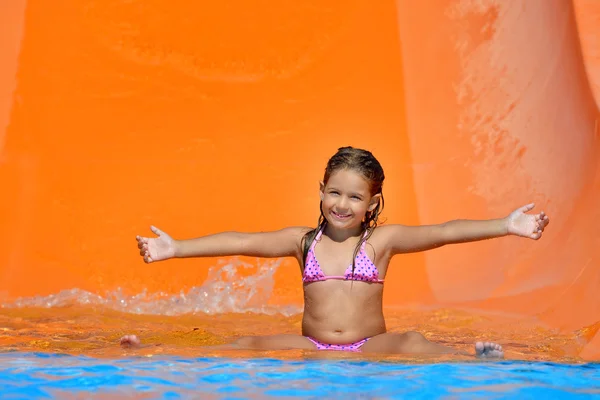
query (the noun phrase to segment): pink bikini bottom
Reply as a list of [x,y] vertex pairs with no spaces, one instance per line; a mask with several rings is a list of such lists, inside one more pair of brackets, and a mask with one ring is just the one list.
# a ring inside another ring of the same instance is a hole
[[371,338],[366,338],[351,344],[331,344],[323,343],[311,337],[306,338],[315,344],[318,350],[326,350],[341,351],[360,352],[362,346]]

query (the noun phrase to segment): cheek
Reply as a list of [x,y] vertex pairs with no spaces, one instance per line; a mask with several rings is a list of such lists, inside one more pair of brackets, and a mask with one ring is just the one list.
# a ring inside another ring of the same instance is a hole
[[368,210],[368,204],[362,203],[357,203],[352,207],[354,212],[357,214],[364,215]]
[[334,202],[330,196],[325,196],[323,200],[322,199],[322,204],[323,208],[330,208]]

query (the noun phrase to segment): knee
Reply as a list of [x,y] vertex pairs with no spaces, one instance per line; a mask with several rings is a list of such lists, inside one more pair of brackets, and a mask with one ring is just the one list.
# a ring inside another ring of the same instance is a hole
[[242,337],[236,340],[234,343],[236,345],[243,348],[252,348],[257,347],[257,346],[259,342],[260,338],[256,336],[249,336],[245,337]]
[[415,331],[408,331],[397,336],[397,340],[395,343],[395,352],[402,353],[413,353],[417,351],[425,344],[429,341],[420,333]]
[[412,345],[419,344],[426,342],[427,342],[427,340],[421,333],[414,331],[408,331],[403,334],[403,338],[405,343]]

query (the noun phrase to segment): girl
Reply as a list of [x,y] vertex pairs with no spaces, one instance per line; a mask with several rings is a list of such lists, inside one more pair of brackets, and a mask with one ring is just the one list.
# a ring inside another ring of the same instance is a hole
[[[397,254],[429,250],[449,244],[475,241],[510,235],[515,235],[537,240],[550,221],[545,214],[530,215],[524,214],[533,208],[533,203],[517,209],[505,218],[489,220],[456,220],[437,225],[419,226],[387,225],[378,227],[378,219],[384,204],[382,189],[385,173],[376,158],[368,151],[344,146],[328,161],[323,179],[320,183],[320,217],[316,228],[291,227],[272,232],[250,233],[225,232],[187,240],[175,240],[155,227],[151,227],[157,238],[137,237],[140,254],[147,263],[178,257],[211,257],[240,255],[260,257],[295,257],[301,266],[304,295],[304,309],[301,335],[283,335],[244,337],[224,348],[263,349],[267,350],[288,349],[359,351],[373,353],[396,353],[431,354],[458,353],[454,349],[430,342],[418,332],[387,333],[382,308],[383,285],[390,259]],[[503,357],[503,349],[499,344],[478,342],[475,346],[476,355],[482,357]],[[122,345],[139,345],[139,339],[131,334],[121,339]]]

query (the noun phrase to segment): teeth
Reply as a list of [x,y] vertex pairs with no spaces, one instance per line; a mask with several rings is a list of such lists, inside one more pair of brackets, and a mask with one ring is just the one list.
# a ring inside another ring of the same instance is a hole
[[344,215],[337,213],[334,212],[335,215],[341,218],[345,218],[349,216],[350,215]]

